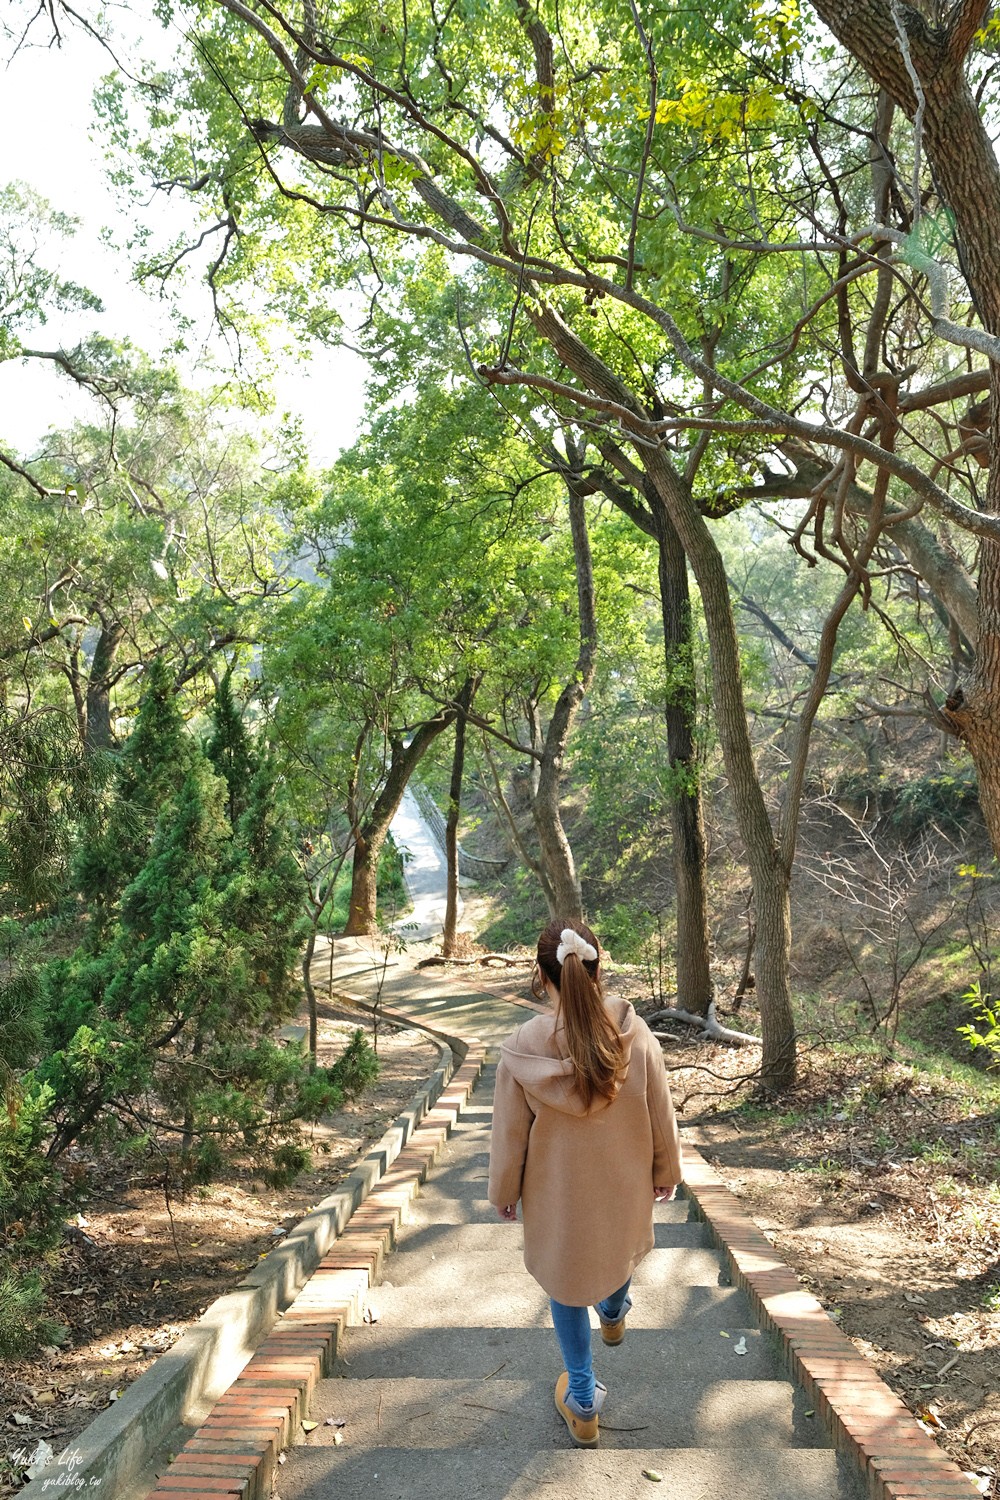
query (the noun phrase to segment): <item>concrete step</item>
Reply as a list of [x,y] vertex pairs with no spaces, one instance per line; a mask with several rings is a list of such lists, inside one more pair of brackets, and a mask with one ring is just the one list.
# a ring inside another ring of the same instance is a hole
[[[444,1263],[456,1267],[459,1263],[471,1270],[481,1258],[490,1258],[477,1268],[477,1274],[486,1274],[495,1259],[520,1266],[523,1254],[523,1231],[521,1225],[504,1224],[495,1219],[491,1222],[453,1223],[442,1221],[416,1226],[410,1223],[401,1235],[395,1253],[393,1281],[401,1285],[425,1273],[428,1264]],[[712,1255],[716,1281],[721,1270],[721,1262],[711,1249],[708,1229],[702,1222],[655,1225],[656,1255],[665,1252],[692,1257],[692,1266],[702,1266],[702,1256]],[[653,1263],[661,1266],[659,1258]]]
[[[371,1289],[365,1303],[389,1326],[428,1327],[444,1321],[454,1327],[530,1327],[549,1320],[549,1298],[523,1269],[483,1279],[476,1285],[440,1282],[433,1288],[394,1285],[395,1268],[390,1258],[382,1284]],[[754,1322],[746,1296],[735,1288],[657,1284],[643,1287],[629,1316],[630,1328],[706,1325],[721,1330],[743,1329]]]
[[[459,1223],[480,1222],[509,1232],[510,1227],[499,1222],[495,1208],[487,1200],[488,1170],[488,1155],[483,1154],[471,1162],[457,1158],[452,1153],[453,1148],[446,1148],[434,1170],[434,1176],[424,1185],[408,1211],[406,1224],[420,1228],[441,1223]],[[690,1218],[690,1206],[686,1198],[655,1205],[653,1213],[654,1225],[677,1225],[700,1222]],[[461,1205],[461,1213],[455,1211],[457,1205]],[[707,1235],[707,1230],[701,1225],[702,1233]]]
[[[333,1444],[336,1428],[324,1425],[327,1418],[345,1422],[344,1439],[371,1447],[456,1448],[502,1445],[527,1455],[548,1447],[566,1431],[553,1405],[553,1390],[560,1367],[556,1358],[551,1376],[513,1380],[504,1374],[492,1380],[413,1378],[332,1379],[324,1382],[310,1413],[322,1425],[312,1444]],[[633,1377],[616,1382],[606,1360],[599,1365],[610,1391],[601,1422],[602,1448],[761,1448],[816,1447],[823,1435],[815,1420],[804,1418],[804,1401],[796,1414],[792,1386],[781,1380],[746,1381],[738,1379],[707,1381],[668,1378],[663,1370],[658,1381],[648,1384]]]
[[[531,1328],[441,1326],[436,1328],[404,1326],[388,1320],[349,1329],[333,1374],[354,1380],[389,1379],[424,1376],[434,1379],[529,1380],[544,1375],[554,1381],[562,1367],[550,1318]],[[714,1328],[687,1326],[672,1330],[636,1327],[630,1320],[624,1344],[612,1349],[604,1345],[595,1331],[592,1342],[596,1369],[624,1400],[626,1386],[660,1388],[671,1379],[723,1382],[737,1379],[748,1382],[781,1378],[781,1369],[774,1344],[757,1329],[732,1329],[727,1340]],[[747,1353],[739,1357],[734,1351],[743,1337]]]
[[[475,1229],[489,1228],[482,1225],[462,1226],[449,1238],[422,1245],[409,1240],[397,1251],[390,1269],[392,1284],[436,1289],[448,1286],[478,1284],[493,1277],[517,1273],[522,1265],[522,1236],[514,1227],[497,1224],[493,1248],[476,1248],[482,1242],[476,1241],[471,1249],[464,1248],[462,1237]],[[654,1249],[640,1264],[633,1279],[634,1286],[665,1285],[710,1286],[727,1285],[729,1280],[716,1253],[708,1248]]]
[[[648,1500],[658,1495],[674,1500],[861,1500],[861,1491],[831,1450],[740,1451],[716,1448],[682,1449],[575,1450],[567,1447],[564,1427],[561,1435],[553,1428],[551,1449],[528,1456],[509,1448],[503,1439],[494,1445],[430,1449],[405,1446],[355,1447],[348,1438],[340,1448],[305,1446],[293,1449],[279,1479],[282,1500],[318,1500],[336,1495],[349,1500],[532,1500]],[[651,1470],[662,1475],[663,1486],[651,1484],[642,1471]]]

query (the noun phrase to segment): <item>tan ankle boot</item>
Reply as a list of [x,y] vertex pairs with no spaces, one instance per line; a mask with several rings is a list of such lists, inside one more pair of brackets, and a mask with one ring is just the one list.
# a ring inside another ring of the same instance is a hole
[[625,1334],[625,1316],[613,1323],[601,1322],[600,1329],[602,1340],[607,1346],[617,1346],[623,1342]]
[[598,1414],[606,1395],[606,1388],[599,1381],[596,1388],[594,1409],[586,1414],[581,1414],[568,1404],[569,1400],[568,1392],[569,1378],[568,1373],[564,1371],[560,1376],[555,1386],[555,1407],[566,1423],[573,1445],[582,1448],[596,1448],[599,1443],[599,1427]]

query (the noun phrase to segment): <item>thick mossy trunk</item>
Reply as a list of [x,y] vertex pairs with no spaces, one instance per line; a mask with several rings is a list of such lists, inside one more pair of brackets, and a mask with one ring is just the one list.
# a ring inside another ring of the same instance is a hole
[[373,933],[376,929],[377,899],[377,872],[379,859],[394,811],[387,818],[376,824],[369,820],[364,833],[357,838],[354,849],[351,896],[345,935],[362,936]]
[[686,485],[660,455],[649,455],[648,472],[676,530],[696,578],[703,602],[712,664],[713,706],[735,811],[753,883],[758,928],[756,976],[762,1031],[761,1087],[774,1093],[791,1087],[796,1077],[796,1035],[791,999],[789,965],[791,942],[788,872],[780,856],[754,761],[743,697],[739,648],[726,573],[721,554]]
[[[596,664],[597,633],[594,579],[584,500],[570,479],[568,483],[569,512],[576,573],[579,627],[579,650],[572,677],[558,697],[544,740],[531,806],[545,875],[546,894],[550,916],[578,920],[584,919],[582,895],[572,849],[561,818],[560,787],[566,752],[578,713],[593,680]],[[572,458],[574,450],[567,436],[567,447]]]
[[706,892],[706,855],[700,786],[693,731],[696,704],[691,647],[691,617],[686,558],[677,533],[663,507],[655,504],[651,509],[656,523],[666,672],[668,688],[665,710],[669,761],[672,773],[670,808],[676,897],[676,960],[678,1004],[694,1014],[706,1015],[712,998]]
[[470,678],[464,685],[458,699],[458,710],[455,722],[455,739],[449,791],[449,801],[445,841],[446,847],[447,881],[446,909],[442,937],[442,952],[445,957],[454,956],[456,944],[459,895],[458,838],[464,770],[465,748],[468,713],[475,686]]
[[389,769],[382,789],[363,824],[356,832],[354,852],[350,906],[345,935],[361,936],[373,933],[377,925],[377,874],[379,861],[391,823],[398,809],[408,782],[420,760],[433,742],[456,718],[456,709],[448,708],[419,726],[406,744],[397,736],[391,742],[391,755]]

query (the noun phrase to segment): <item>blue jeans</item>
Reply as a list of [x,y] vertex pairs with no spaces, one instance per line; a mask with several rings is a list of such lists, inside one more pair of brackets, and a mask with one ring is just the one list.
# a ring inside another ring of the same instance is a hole
[[[595,1401],[595,1383],[592,1366],[591,1343],[591,1331],[587,1307],[568,1306],[550,1298],[552,1319],[569,1379],[568,1394],[585,1410],[592,1409]],[[601,1320],[610,1323],[619,1321],[626,1309],[630,1281],[595,1306]]]

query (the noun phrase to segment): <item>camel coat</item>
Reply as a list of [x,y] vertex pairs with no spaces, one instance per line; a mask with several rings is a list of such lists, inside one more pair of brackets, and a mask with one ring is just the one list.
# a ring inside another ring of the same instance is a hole
[[540,1014],[524,1024],[504,1043],[497,1068],[488,1195],[490,1203],[499,1208],[522,1201],[525,1267],[551,1297],[569,1306],[591,1306],[622,1286],[653,1245],[653,1187],[679,1184],[683,1177],[679,1137],[660,1046],[627,1000],[607,1001],[625,1045],[628,1072],[613,1102],[597,1099],[586,1111],[575,1085],[563,1028],[555,1014]]

